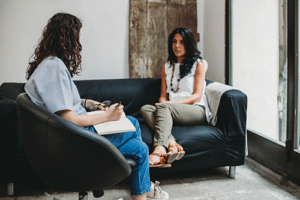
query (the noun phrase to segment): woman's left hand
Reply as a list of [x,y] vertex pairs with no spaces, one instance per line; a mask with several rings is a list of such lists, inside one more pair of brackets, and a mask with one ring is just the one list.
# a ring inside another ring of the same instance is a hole
[[106,111],[107,108],[102,106],[100,102],[89,99],[86,100],[86,106],[85,104],[86,108],[89,108],[93,106],[97,106],[96,110],[100,110],[98,109],[105,111]]

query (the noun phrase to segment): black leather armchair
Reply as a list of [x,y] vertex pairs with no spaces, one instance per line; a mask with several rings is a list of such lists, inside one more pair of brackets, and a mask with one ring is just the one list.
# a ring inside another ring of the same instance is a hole
[[[103,189],[116,184],[129,176],[131,172],[131,168],[128,162],[115,146],[112,145],[107,139],[92,132],[82,127],[72,123],[54,114],[48,112],[36,105],[31,101],[26,93],[23,93],[18,96],[17,100],[19,128],[22,142],[29,161],[37,175],[46,183],[53,188],[59,190],[78,192],[90,191],[94,191],[94,197],[98,190],[98,196],[101,196]],[[133,166],[134,162],[130,161],[130,162]]]

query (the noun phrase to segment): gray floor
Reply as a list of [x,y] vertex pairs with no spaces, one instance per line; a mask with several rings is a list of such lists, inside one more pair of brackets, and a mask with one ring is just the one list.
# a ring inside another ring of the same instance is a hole
[[[237,167],[236,176],[235,178],[227,178],[228,167],[224,167],[213,169],[209,169],[185,172],[181,172],[176,174],[168,174],[160,175],[154,174],[150,177],[152,181],[159,180],[163,189],[168,192],[171,200],[257,200],[278,200],[285,199],[292,200],[300,199],[300,187],[288,181],[283,180],[281,176],[262,166],[247,157],[245,165]],[[56,192],[47,190],[49,191],[20,191],[15,197],[3,197],[3,190],[0,194],[0,200],[33,200],[37,199],[46,200],[57,200],[78,199],[78,194],[76,193]],[[99,199],[108,200],[131,200],[126,180],[117,185],[109,189],[105,190],[105,195]],[[90,191],[87,199],[91,200],[95,199]]]

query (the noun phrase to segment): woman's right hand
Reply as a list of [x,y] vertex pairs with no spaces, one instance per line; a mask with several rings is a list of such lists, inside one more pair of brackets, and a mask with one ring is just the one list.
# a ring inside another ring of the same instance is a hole
[[164,97],[160,97],[159,100],[159,102],[154,104],[156,105],[154,106],[157,106],[158,103],[165,103],[169,101]]
[[108,108],[107,108],[105,113],[107,118],[107,121],[115,121],[120,120],[120,119],[122,115],[124,106],[122,105],[120,105],[117,103],[112,105]]
[[166,97],[160,97],[159,99],[159,103],[164,103],[168,101]]

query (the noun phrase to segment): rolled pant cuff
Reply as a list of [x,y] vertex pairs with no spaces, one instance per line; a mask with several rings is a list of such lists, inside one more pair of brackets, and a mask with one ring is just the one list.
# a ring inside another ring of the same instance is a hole
[[131,195],[138,195],[146,193],[150,191],[151,189],[151,187],[147,187],[147,188],[136,190],[135,191],[131,190]]
[[158,142],[154,142],[153,145],[154,147],[159,146],[163,146],[167,148],[169,147],[169,141],[166,142],[162,141],[156,141]]

